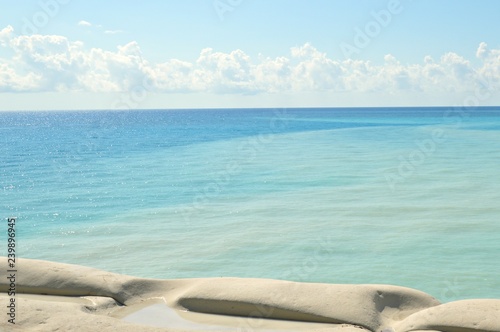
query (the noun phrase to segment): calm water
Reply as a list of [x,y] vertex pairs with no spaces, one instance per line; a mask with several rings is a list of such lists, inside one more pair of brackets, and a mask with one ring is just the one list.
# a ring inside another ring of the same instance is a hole
[[[316,109],[220,110],[0,113],[1,215],[18,217],[17,251],[20,256],[86,265],[120,273],[153,278],[173,278],[229,276],[274,278],[313,282],[394,284],[421,289],[444,301],[481,297],[500,297],[500,170],[500,108],[466,109],[381,109]],[[6,255],[6,225],[1,233],[2,255]]]

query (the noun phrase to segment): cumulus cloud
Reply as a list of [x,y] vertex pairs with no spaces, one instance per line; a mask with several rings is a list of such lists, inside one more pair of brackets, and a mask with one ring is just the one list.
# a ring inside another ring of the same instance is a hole
[[483,67],[476,69],[479,74],[478,84],[487,89],[491,91],[493,86],[494,87],[500,86],[500,50],[494,49],[489,49],[487,43],[481,43],[477,49],[476,56],[483,61]]
[[397,94],[402,91],[439,92],[464,92],[487,88],[497,87],[500,80],[500,50],[491,49],[484,43],[479,44],[476,54],[480,65],[475,65],[467,59],[455,53],[446,53],[436,60],[427,55],[420,63],[404,64],[391,54],[385,56],[382,63],[376,65],[369,61],[331,58],[309,43],[291,48],[288,54],[274,58],[263,55],[253,58],[240,49],[225,53],[209,48],[202,49],[196,61],[189,62],[176,59],[169,59],[160,63],[153,63],[144,58],[138,43],[134,41],[111,50],[87,47],[82,42],[70,40],[64,36],[46,35],[17,36],[10,25],[0,31],[0,47],[12,49],[12,58],[0,58],[0,91],[18,92],[57,91],[125,92],[138,87],[144,87],[153,92],[173,93],[208,92],[219,94],[245,94],[311,92],[380,92]]
[[0,31],[0,46],[6,47],[11,39],[14,31],[13,27],[9,25],[1,30]]

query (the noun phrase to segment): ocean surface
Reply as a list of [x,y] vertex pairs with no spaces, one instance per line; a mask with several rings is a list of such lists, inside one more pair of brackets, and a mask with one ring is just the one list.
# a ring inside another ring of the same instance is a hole
[[[307,282],[395,284],[422,290],[443,301],[471,298],[500,298],[500,108],[353,108],[349,109],[248,109],[46,112],[0,112],[0,218],[17,217],[17,256],[79,264],[131,275],[154,278],[180,278],[229,276],[283,279]],[[0,231],[0,254],[7,255],[7,226],[5,222]]]

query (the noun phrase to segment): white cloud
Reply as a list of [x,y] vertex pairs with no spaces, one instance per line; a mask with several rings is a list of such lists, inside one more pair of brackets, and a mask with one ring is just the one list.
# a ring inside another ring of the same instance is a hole
[[328,58],[325,53],[320,52],[310,44],[308,43],[300,47],[293,47],[291,50],[292,57],[299,61],[292,68],[290,77],[292,84],[292,89],[297,90],[319,91],[324,90],[337,90],[341,91],[345,89],[345,85],[343,80],[344,72],[344,68],[340,62]]
[[237,92],[248,93],[254,93],[256,89],[254,77],[252,71],[254,67],[249,56],[240,50],[236,50],[229,53],[214,52],[210,47],[202,50],[200,55],[196,62],[190,75],[196,89],[212,91],[218,93],[233,93]]
[[488,47],[486,43],[482,42],[479,46],[476,52],[476,56],[481,59],[481,58],[485,58],[488,53]]
[[480,65],[474,66],[470,60],[452,52],[444,54],[438,61],[427,55],[419,64],[403,64],[390,53],[384,57],[382,64],[375,65],[369,61],[331,58],[308,43],[290,49],[290,54],[272,58],[260,55],[254,59],[241,50],[226,53],[207,48],[202,50],[197,60],[193,62],[171,59],[161,63],[153,63],[145,59],[137,42],[131,42],[112,51],[99,48],[88,48],[81,42],[69,40],[64,36],[46,35],[16,36],[12,26],[0,30],[0,45],[11,49],[14,55],[10,58],[0,58],[0,91],[34,92],[38,91],[126,92],[145,86],[152,92],[165,93],[175,93],[206,92],[216,94],[282,94],[330,92],[335,93],[383,93],[396,95],[401,93],[414,92],[434,94],[439,93],[472,92],[479,88],[498,89],[500,80],[500,50],[489,49],[485,43],[481,43],[476,53]]
[[79,26],[83,27],[94,28],[104,33],[105,34],[111,35],[123,33],[125,31],[121,30],[110,30],[110,29],[102,31],[103,30],[103,26],[100,24],[98,24],[96,25],[84,20],[80,20],[77,24]]
[[93,25],[89,22],[84,20],[82,20],[78,22],[78,26],[81,26],[90,27]]
[[122,30],[105,30],[104,33],[107,34],[119,34],[125,32]]
[[256,88],[259,91],[265,91],[271,93],[277,93],[281,91],[287,91],[291,90],[292,83],[289,78],[292,73],[291,60],[285,57],[279,57],[274,59],[268,58],[261,58],[259,62],[254,68],[253,72]]
[[5,27],[4,29],[0,30],[0,46],[8,46],[9,41],[12,37],[14,31],[13,27],[9,25],[10,26]]
[[477,84],[488,90],[492,91],[496,87],[500,86],[500,50],[489,49],[486,43],[481,43],[476,53],[477,57],[483,61],[483,66],[477,69],[477,73],[481,76],[475,80],[477,80]]

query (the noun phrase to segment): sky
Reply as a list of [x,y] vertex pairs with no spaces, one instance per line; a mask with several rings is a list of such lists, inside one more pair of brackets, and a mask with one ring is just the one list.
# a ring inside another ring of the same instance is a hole
[[159,108],[308,107],[421,106],[483,106],[500,105],[500,0],[175,0],[130,1],[126,0],[27,0],[15,2],[0,0],[0,110],[133,109]]

